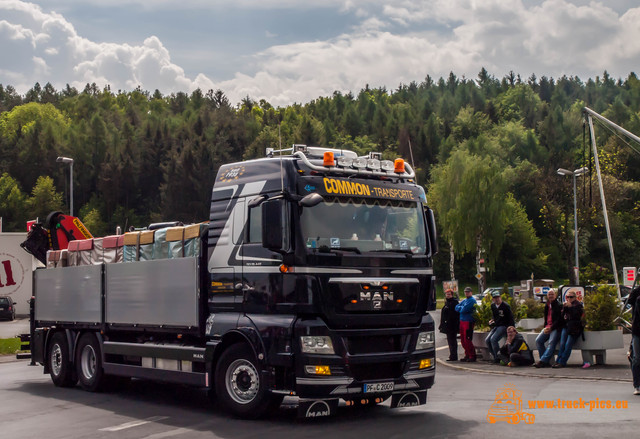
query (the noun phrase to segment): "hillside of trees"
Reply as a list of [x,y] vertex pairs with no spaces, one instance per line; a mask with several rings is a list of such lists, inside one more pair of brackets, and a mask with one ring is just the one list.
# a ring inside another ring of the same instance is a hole
[[[557,168],[575,169],[592,165],[589,132],[583,125],[582,107],[587,106],[635,134],[640,133],[640,81],[633,72],[625,79],[614,79],[607,74],[585,81],[574,77],[524,79],[512,72],[500,80],[482,69],[475,79],[459,78],[453,73],[437,80],[427,76],[424,81],[400,85],[394,90],[365,87],[356,94],[335,92],[332,96],[318,98],[306,104],[275,108],[263,100],[257,102],[248,97],[234,106],[220,90],[166,95],[140,89],[116,92],[90,84],[80,91],[68,86],[62,90],[37,84],[22,96],[10,85],[0,85],[0,211],[4,231],[24,231],[26,220],[45,217],[52,210],[68,211],[68,165],[55,162],[58,155],[74,158],[74,209],[95,236],[113,233],[116,226],[141,226],[163,220],[201,221],[208,219],[208,200],[218,167],[224,163],[263,156],[265,148],[296,143],[341,147],[359,152],[382,151],[385,158],[413,158],[419,182],[427,188],[427,199],[435,211],[441,235],[441,251],[437,258],[436,275],[441,279],[449,277],[449,245],[456,251],[456,277],[465,280],[474,279],[476,250],[481,247],[491,269],[489,279],[513,281],[530,277],[567,279],[573,262],[573,195],[571,178],[556,175]],[[595,128],[618,267],[640,264],[640,145],[630,144],[599,124]],[[591,263],[610,267],[595,170],[578,180],[578,213],[581,266]]]

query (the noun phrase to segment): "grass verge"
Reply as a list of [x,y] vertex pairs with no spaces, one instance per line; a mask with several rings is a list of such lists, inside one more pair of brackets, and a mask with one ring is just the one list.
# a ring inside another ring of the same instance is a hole
[[20,348],[20,338],[10,338],[8,339],[0,339],[0,355],[15,354]]

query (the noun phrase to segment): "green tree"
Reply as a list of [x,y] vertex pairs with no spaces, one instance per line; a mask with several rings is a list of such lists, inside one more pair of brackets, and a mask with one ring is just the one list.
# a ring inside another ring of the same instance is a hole
[[62,211],[64,205],[62,193],[57,192],[52,178],[47,176],[42,176],[37,179],[36,185],[33,188],[31,194],[26,203],[28,211],[28,215],[32,218],[36,218],[44,219],[50,213],[54,211]]
[[487,266],[493,268],[504,241],[506,228],[506,215],[505,208],[507,204],[506,183],[501,166],[488,157],[482,157],[468,153],[465,149],[460,148],[455,150],[445,164],[435,167],[432,172],[432,181],[429,187],[429,198],[438,214],[444,237],[451,242],[456,253],[462,255],[472,252],[479,258],[483,251],[487,256]]
[[25,221],[27,217],[26,204],[26,196],[21,190],[18,182],[5,172],[0,177],[0,215],[3,219],[2,227],[4,232],[13,231],[19,231],[24,230],[25,225]]

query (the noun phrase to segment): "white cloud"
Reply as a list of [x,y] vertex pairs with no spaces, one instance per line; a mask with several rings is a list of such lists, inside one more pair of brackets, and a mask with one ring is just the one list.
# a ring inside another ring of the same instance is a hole
[[[81,89],[87,83],[95,82],[100,86],[110,84],[112,88],[130,90],[139,85],[148,90],[159,89],[165,92],[196,89],[197,83],[186,76],[182,68],[172,63],[169,52],[158,38],[151,36],[140,45],[93,42],[79,36],[72,25],[57,13],[45,13],[39,6],[19,1],[1,1],[0,8],[1,14],[16,22],[0,21],[0,60],[3,76],[12,78],[16,89],[23,93],[36,82],[50,82],[59,88],[68,83]],[[208,83],[199,78],[199,83]]]
[[[607,70],[614,76],[625,76],[637,67],[640,51],[640,10],[631,1],[615,0],[615,9],[607,3],[584,0],[371,0],[367,1],[335,0],[300,2],[296,0],[239,0],[238,7],[249,8],[260,3],[260,7],[297,8],[332,7],[336,14],[350,14],[356,24],[340,35],[321,41],[306,41],[302,34],[299,42],[274,46],[244,59],[243,67],[232,78],[221,81],[196,72],[185,74],[185,66],[174,64],[168,47],[179,47],[179,40],[166,45],[157,37],[147,34],[141,44],[97,43],[81,36],[61,14],[43,11],[39,6],[15,0],[0,0],[0,75],[23,93],[36,82],[50,82],[61,88],[66,82],[81,88],[88,82],[129,90],[139,85],[146,90],[158,89],[165,93],[183,90],[221,88],[233,103],[248,95],[254,99],[265,99],[275,105],[305,102],[336,90],[356,92],[366,84],[394,89],[400,82],[421,81],[426,75],[446,77],[451,70],[459,76],[474,78],[482,66],[498,77],[512,70],[525,76],[534,73],[538,76],[578,75],[584,79]],[[206,8],[209,3],[201,0],[185,0],[185,7]],[[172,8],[175,2],[161,0],[157,7]],[[264,28],[263,35],[276,38],[275,30]],[[56,0],[56,4],[72,4],[67,0]]]

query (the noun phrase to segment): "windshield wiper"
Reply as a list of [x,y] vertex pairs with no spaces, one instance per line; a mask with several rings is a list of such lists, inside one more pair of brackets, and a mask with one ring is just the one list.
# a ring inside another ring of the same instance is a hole
[[334,248],[330,248],[326,246],[321,246],[318,250],[319,252],[326,253],[341,251],[350,252],[354,252],[357,254],[361,254],[361,252],[359,248],[355,247],[346,247]]
[[411,250],[407,249],[383,249],[379,250],[373,250],[370,252],[392,252],[396,253],[409,254],[413,255],[414,254]]

